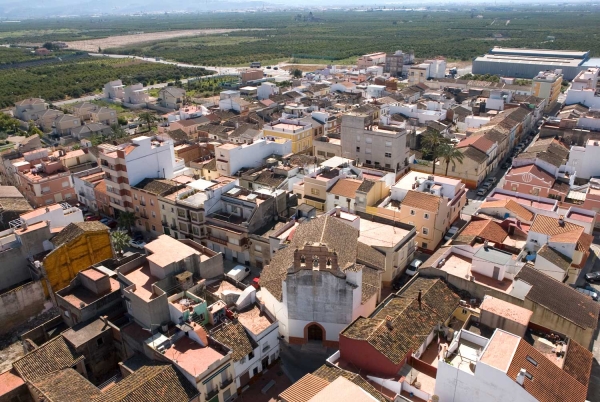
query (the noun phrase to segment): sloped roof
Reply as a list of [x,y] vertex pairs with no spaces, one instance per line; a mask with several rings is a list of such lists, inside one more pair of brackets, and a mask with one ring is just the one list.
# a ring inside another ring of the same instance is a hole
[[570,339],[568,344],[567,353],[564,359],[563,370],[566,372],[586,387],[588,386],[590,377],[593,360],[593,353],[572,339]]
[[484,163],[487,159],[487,154],[473,147],[469,146],[470,147],[461,148],[461,151],[465,157],[470,159],[474,161],[479,164]]
[[516,276],[515,280],[519,279],[533,286],[525,297],[533,302],[541,305],[561,317],[583,328],[595,329],[598,323],[598,318],[600,314],[600,304],[594,301],[589,297],[578,292],[569,286],[560,282],[527,264],[526,264]]
[[330,384],[328,381],[319,377],[309,373],[307,374],[289,387],[278,396],[286,402],[307,402]]
[[141,190],[157,195],[162,194],[180,185],[180,183],[171,180],[165,179],[161,179],[147,178],[131,187]]
[[344,377],[360,387],[380,402],[387,402],[388,400],[381,395],[368,381],[358,374],[334,366],[330,366],[325,364],[315,371],[313,374],[331,383],[340,377]]
[[[414,350],[419,347],[438,322],[444,322],[459,304],[460,296],[456,294],[440,279],[432,279],[419,277],[401,294],[393,298],[374,315],[368,318],[360,317],[343,330],[339,335],[353,339],[366,341],[394,364],[399,364],[410,350]],[[386,325],[386,318],[391,318],[391,326]],[[419,292],[421,292],[421,303],[417,300]]]
[[62,335],[60,335],[37,348],[13,363],[13,367],[24,380],[34,382],[49,374],[62,369],[72,367],[84,358],[70,348]]
[[198,394],[198,390],[188,382],[189,381],[180,374],[170,365],[153,365],[143,367],[133,373],[104,392],[101,396],[90,401],[91,402],[188,402]]
[[508,234],[499,224],[490,219],[484,219],[482,220],[473,220],[467,224],[467,225],[459,234],[456,239],[456,240],[470,243],[477,237],[496,243],[502,243],[506,238]]
[[32,384],[44,397],[44,401],[51,402],[88,402],[94,398],[101,395],[101,391],[75,370],[71,368],[65,368],[42,377]]
[[430,194],[422,192],[417,191],[409,190],[405,197],[402,201],[401,205],[425,210],[433,212],[437,212],[439,208],[439,205],[441,198],[437,196]]
[[457,144],[455,148],[463,148],[471,146],[485,153],[490,150],[494,146],[494,142],[484,136],[485,135],[477,136],[473,135],[464,139]]
[[87,221],[83,222],[71,223],[64,228],[55,236],[51,240],[53,244],[56,248],[64,244],[74,240],[80,236],[87,232],[109,231],[109,228],[105,225],[98,221]]
[[329,191],[331,193],[335,195],[341,196],[354,199],[357,189],[361,186],[362,182],[361,180],[351,179],[339,179],[335,184]]
[[237,362],[239,361],[253,351],[253,347],[249,338],[242,324],[238,322],[230,323],[221,327],[217,330],[211,333],[211,336],[218,341],[232,349],[233,354],[232,359]]
[[[582,384],[547,358],[532,346],[521,338],[507,372],[507,376],[515,381],[521,369],[525,369],[533,376],[532,379],[525,377],[522,387],[537,400],[541,402],[554,402],[558,401],[571,402],[585,402],[587,395],[587,386]],[[537,365],[532,364],[527,357],[537,362]]]
[[512,177],[508,180],[514,180],[513,176],[526,174],[530,174],[542,180],[553,184],[555,180],[553,176],[548,173],[534,164],[530,164],[514,168],[512,168],[506,175]]
[[509,199],[502,199],[504,200],[487,201],[481,204],[480,208],[504,208],[512,212],[520,219],[526,221],[530,221],[534,218],[534,214],[513,200]]
[[537,255],[542,257],[564,271],[567,271],[571,265],[572,261],[570,258],[550,247],[547,244],[538,250]]

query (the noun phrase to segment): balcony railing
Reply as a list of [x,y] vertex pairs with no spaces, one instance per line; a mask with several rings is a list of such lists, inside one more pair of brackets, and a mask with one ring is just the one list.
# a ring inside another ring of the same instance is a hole
[[141,217],[139,218],[145,219],[149,219],[149,216],[147,214],[143,213],[142,212],[139,216]]
[[217,388],[218,389],[214,389],[206,394],[205,399],[207,401],[211,399],[219,393],[219,389]]
[[208,239],[213,242],[226,246],[228,242],[227,240],[222,239],[215,237],[211,235],[208,235]]
[[230,377],[221,383],[220,388],[222,390],[226,388],[233,382],[233,378]]
[[171,230],[178,230],[176,225],[172,224],[170,226]]
[[162,222],[162,226],[165,227],[169,227],[169,224],[167,222],[163,221]]

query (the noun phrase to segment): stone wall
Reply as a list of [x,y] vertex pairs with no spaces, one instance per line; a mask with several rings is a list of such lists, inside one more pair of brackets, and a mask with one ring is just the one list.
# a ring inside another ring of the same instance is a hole
[[0,294],[0,334],[8,332],[15,327],[28,321],[31,317],[36,315],[44,310],[45,297],[43,287],[41,281],[34,281],[21,286],[4,293]]

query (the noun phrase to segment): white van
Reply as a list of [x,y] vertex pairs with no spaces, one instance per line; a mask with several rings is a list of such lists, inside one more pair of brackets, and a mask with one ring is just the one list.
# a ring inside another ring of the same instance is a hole
[[242,265],[237,265],[225,275],[229,277],[240,282],[250,274],[250,268]]
[[414,276],[416,273],[419,267],[422,263],[422,261],[418,259],[414,259],[407,268],[406,270],[406,274],[409,276]]

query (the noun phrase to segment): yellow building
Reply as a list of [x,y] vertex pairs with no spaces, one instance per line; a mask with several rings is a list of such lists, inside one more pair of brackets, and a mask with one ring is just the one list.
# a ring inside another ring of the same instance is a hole
[[263,127],[263,134],[265,138],[273,140],[277,138],[287,139],[292,141],[292,153],[305,152],[312,152],[313,144],[313,137],[314,137],[312,124],[301,120],[291,119],[281,119]]
[[548,105],[554,104],[557,100],[560,93],[563,77],[561,70],[555,70],[553,71],[541,71],[537,76],[533,78],[532,87],[532,95],[541,98],[548,99]]
[[69,285],[79,272],[88,268],[92,265],[113,257],[108,226],[96,221],[86,222],[72,223],[67,226],[51,240],[55,248],[43,259],[45,294],[53,297],[53,293]]

